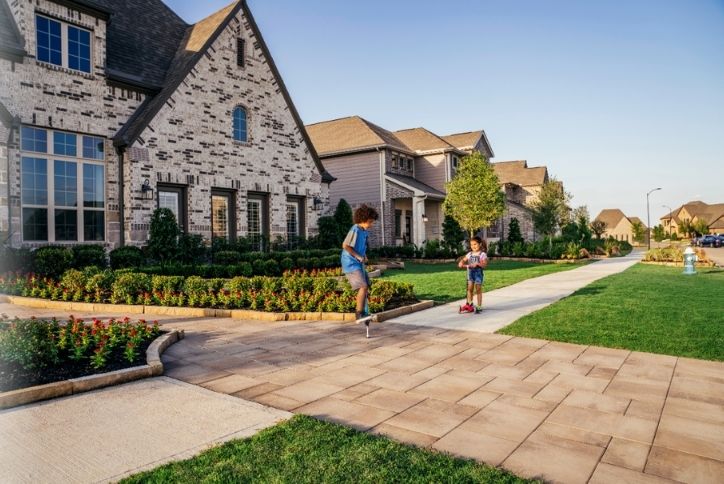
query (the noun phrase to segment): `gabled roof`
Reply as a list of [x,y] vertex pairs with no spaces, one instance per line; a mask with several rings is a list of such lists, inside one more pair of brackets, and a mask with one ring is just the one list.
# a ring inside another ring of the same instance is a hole
[[385,174],[385,178],[389,181],[396,183],[405,188],[413,192],[417,196],[427,195],[429,197],[442,200],[446,197],[444,193],[429,186],[412,177],[388,172]]
[[543,166],[539,167],[534,167],[528,168],[526,160],[516,160],[514,161],[504,161],[491,163],[497,176],[501,184],[508,183],[513,183],[522,186],[530,186],[543,185],[548,179],[547,167]]
[[460,151],[455,147],[437,135],[422,127],[415,128],[396,131],[393,134],[411,149],[419,153],[423,153],[441,151],[439,152],[450,151]]
[[594,220],[597,221],[602,221],[606,224],[607,228],[612,228],[616,227],[621,220],[626,217],[624,213],[619,209],[603,209],[599,214]]
[[461,133],[457,133],[444,136],[441,136],[442,139],[459,149],[465,151],[470,151],[482,140],[487,147],[492,157],[494,157],[494,153],[485,133],[483,129],[477,131],[473,131]]
[[93,2],[112,12],[107,26],[106,43],[107,60],[106,73],[109,79],[134,85],[152,91],[158,91],[163,86],[173,59],[182,39],[190,26],[160,0],[95,0]]
[[[258,43],[260,48],[299,131],[305,142],[306,146],[322,177],[322,182],[329,183],[335,180],[324,168],[304,126],[258,27],[247,5],[245,0],[238,0],[197,23],[186,27],[174,48],[169,54],[169,68],[163,80],[161,90],[156,95],[147,97],[127,122],[114,137],[114,144],[119,147],[128,146],[136,140],[176,90],[211,45],[226,28],[231,20],[242,10]],[[155,4],[159,0],[122,0],[127,4],[145,4],[150,2]]]
[[0,0],[0,57],[20,62],[26,54],[25,49],[25,41],[15,21],[14,16],[6,0]]
[[351,116],[312,124],[306,126],[307,131],[318,153],[323,156],[327,156],[367,150],[382,147],[387,147],[410,154],[414,153],[392,133],[358,116]]

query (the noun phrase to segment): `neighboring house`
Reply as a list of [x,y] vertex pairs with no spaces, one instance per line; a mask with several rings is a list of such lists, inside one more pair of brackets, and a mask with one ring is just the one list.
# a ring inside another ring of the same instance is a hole
[[701,201],[691,201],[679,207],[671,212],[660,218],[662,224],[665,230],[666,234],[675,233],[681,236],[687,235],[680,232],[680,228],[681,224],[687,221],[694,224],[701,220],[705,220],[708,225],[708,233],[715,234],[719,234],[724,233],[724,203],[714,204],[707,204]]
[[264,235],[272,238],[315,234],[317,216],[333,179],[323,168],[245,1],[237,1],[194,25],[188,25],[160,0],[37,0],[33,2],[0,0],[0,231],[8,232],[14,246],[93,242],[111,247],[126,244],[142,245],[147,239],[151,213],[159,206],[173,210],[183,230],[209,238]]
[[646,225],[637,217],[628,217],[619,209],[603,209],[593,221],[603,221],[606,225],[606,230],[602,235],[603,238],[613,237],[614,239],[628,242],[633,244],[633,232],[632,228],[634,223],[640,222],[646,231]]

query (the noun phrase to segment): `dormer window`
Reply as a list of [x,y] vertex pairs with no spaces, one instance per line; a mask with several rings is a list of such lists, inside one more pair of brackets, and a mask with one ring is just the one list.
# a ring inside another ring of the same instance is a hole
[[36,15],[36,60],[78,71],[87,73],[91,73],[91,31],[40,15]]

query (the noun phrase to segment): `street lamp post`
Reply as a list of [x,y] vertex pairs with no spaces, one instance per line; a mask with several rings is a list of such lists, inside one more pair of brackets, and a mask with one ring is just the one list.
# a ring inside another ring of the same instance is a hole
[[665,204],[661,206],[669,209],[669,239],[671,242],[671,238],[672,220],[672,208]]
[[651,190],[646,194],[647,206],[647,231],[648,249],[650,250],[651,246],[650,241],[651,236],[650,229],[650,219],[649,200],[649,196],[652,192],[663,189],[660,187]]

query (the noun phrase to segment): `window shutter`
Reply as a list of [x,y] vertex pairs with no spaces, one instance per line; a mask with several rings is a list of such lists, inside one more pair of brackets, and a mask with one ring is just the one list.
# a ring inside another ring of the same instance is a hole
[[244,67],[245,62],[245,43],[244,39],[240,38],[237,38],[237,65],[241,67]]

